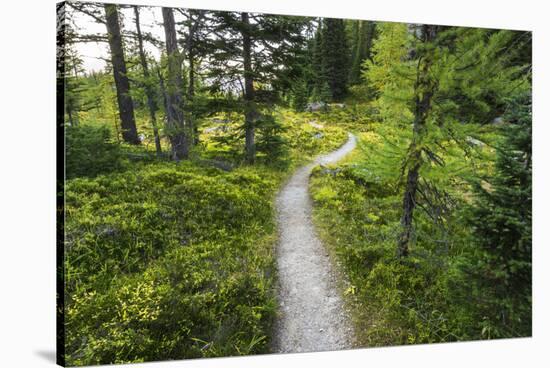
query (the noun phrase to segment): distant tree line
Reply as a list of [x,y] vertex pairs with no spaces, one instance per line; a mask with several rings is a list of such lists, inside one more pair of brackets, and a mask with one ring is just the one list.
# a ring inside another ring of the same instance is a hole
[[[276,103],[290,103],[298,110],[304,110],[308,102],[320,102],[341,101],[346,97],[349,85],[361,83],[361,66],[365,60],[370,58],[372,42],[375,36],[375,22],[324,18],[320,19],[262,14],[162,8],[162,16],[165,39],[156,39],[151,33],[143,34],[140,13],[143,7],[133,6],[133,21],[124,19],[121,10],[131,7],[113,4],[68,3],[72,10],[105,25],[105,34],[85,34],[67,22],[66,39],[67,55],[65,65],[67,84],[66,114],[69,125],[78,125],[78,111],[87,108],[83,102],[82,78],[95,74],[82,71],[82,62],[72,46],[79,42],[106,42],[109,46],[110,56],[108,60],[114,83],[118,115],[117,130],[125,143],[136,145],[140,144],[134,109],[136,91],[144,92],[157,152],[161,156],[160,128],[170,141],[171,157],[176,160],[187,159],[191,147],[198,142],[197,120],[203,115],[225,110],[240,111],[244,117],[243,132],[246,162],[253,163],[256,155],[257,136],[265,129],[273,129],[268,110]],[[149,43],[162,50],[161,60],[155,60],[146,52],[145,43]],[[164,113],[164,125],[159,127],[158,112]],[[136,73],[136,65],[140,65],[141,71]],[[128,31],[131,22],[135,30]]]

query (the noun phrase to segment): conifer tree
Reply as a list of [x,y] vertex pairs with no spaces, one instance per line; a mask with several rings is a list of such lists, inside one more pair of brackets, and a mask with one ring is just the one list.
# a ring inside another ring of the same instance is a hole
[[185,95],[186,97],[186,117],[191,137],[191,142],[196,145],[199,141],[198,122],[199,116],[203,113],[197,95],[197,87],[200,80],[200,61],[205,58],[214,46],[211,39],[212,31],[208,17],[208,12],[204,10],[192,9],[177,9],[184,17],[184,21],[180,25],[177,30],[183,53],[187,62],[186,69],[186,82],[187,86]]
[[82,61],[71,47],[71,45],[65,45],[64,70],[64,77],[65,83],[64,87],[65,93],[64,92],[65,102],[65,113],[70,126],[77,126],[79,122],[79,112],[83,103],[81,94],[84,86],[83,80],[79,76],[82,71],[81,64],[82,66]]
[[296,112],[304,111],[306,108],[308,100],[308,95],[307,82],[303,80],[295,83],[293,87],[293,93],[292,106]]
[[340,100],[346,96],[348,83],[349,69],[350,65],[349,60],[349,52],[344,20],[340,19],[326,18],[323,21],[321,41],[322,58],[321,75],[328,84],[331,91],[332,98],[335,100]]
[[327,83],[326,68],[325,69],[323,50],[323,31],[322,33],[323,22],[319,22],[315,35],[312,48],[312,62],[311,60],[313,75],[313,94],[314,98],[318,97],[320,92],[324,87],[325,83]]
[[403,209],[401,219],[402,232],[399,236],[397,249],[399,257],[408,255],[413,228],[413,216],[416,203],[416,196],[418,189],[419,177],[419,173],[422,162],[422,155],[427,126],[427,120],[431,109],[432,101],[437,87],[437,83],[432,74],[431,69],[435,61],[434,49],[432,45],[436,38],[437,34],[440,30],[438,26],[427,25],[423,25],[421,29],[421,44],[418,48],[418,60],[417,65],[416,80],[413,87],[414,93],[414,103],[413,108],[414,112],[413,125],[412,129],[413,131],[412,139],[409,146],[405,163],[406,169],[406,177],[405,188],[403,198]]
[[211,90],[216,91],[224,90],[234,91],[240,87],[242,94],[242,107],[244,118],[245,155],[247,163],[253,163],[256,155],[255,139],[257,122],[262,118],[262,106],[268,106],[277,100],[277,87],[287,85],[280,80],[289,76],[287,71],[291,67],[296,48],[304,46],[305,40],[302,32],[306,22],[300,18],[251,13],[215,12],[212,21],[215,25],[213,32],[216,36],[214,43],[216,51],[210,56],[210,77],[213,82]]
[[531,115],[532,109],[531,94],[525,93],[517,96],[509,101],[504,119],[506,123],[502,128],[503,138],[497,148],[497,158],[495,166],[495,174],[484,179],[484,186],[479,181],[475,185],[476,200],[468,212],[467,221],[473,230],[474,242],[483,252],[482,265],[475,271],[482,284],[490,293],[488,313],[483,317],[489,319],[494,324],[492,333],[497,335],[531,336],[531,308],[531,290],[532,278],[531,274],[532,242],[531,230],[532,218],[532,158]]
[[[378,96],[375,104],[379,112],[379,119],[389,126],[401,126],[386,137],[388,150],[394,153],[391,161],[399,175],[398,179],[403,189],[403,207],[401,219],[401,233],[397,243],[398,254],[404,256],[408,254],[410,245],[414,242],[414,212],[419,205],[426,213],[434,202],[440,202],[450,195],[451,186],[448,175],[443,175],[449,168],[449,160],[459,161],[458,156],[449,155],[450,146],[455,147],[468,154],[471,149],[467,138],[476,135],[476,124],[488,123],[501,113],[505,98],[515,91],[528,89],[528,76],[525,72],[525,66],[512,63],[517,52],[522,52],[522,47],[513,32],[475,29],[461,29],[444,27],[393,25],[383,24],[380,29],[380,35],[374,47],[374,62],[367,61],[366,80]],[[416,197],[420,191],[423,198]]]
[[106,23],[108,38],[111,54],[111,58],[116,89],[122,130],[122,137],[127,143],[136,144],[140,143],[137,132],[134,114],[134,108],[132,98],[130,94],[130,84],[127,75],[127,71],[123,48],[117,5],[113,4],[104,4],[106,19]]
[[372,43],[374,37],[375,23],[371,21],[364,21],[355,21],[353,28],[353,47],[351,57],[351,63],[349,81],[350,84],[357,84],[361,82],[361,75],[362,73],[361,68],[365,61],[370,58]]

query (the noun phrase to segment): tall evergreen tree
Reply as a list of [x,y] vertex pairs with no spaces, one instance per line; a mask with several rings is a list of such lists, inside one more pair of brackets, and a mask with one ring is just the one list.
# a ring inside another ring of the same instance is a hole
[[83,80],[79,76],[82,72],[82,61],[78,56],[73,48],[69,45],[65,45],[64,66],[63,70],[64,74],[65,85],[64,87],[65,91],[64,95],[65,99],[65,112],[68,123],[72,126],[77,126],[79,121],[79,112],[81,109],[83,102],[82,92],[84,85]]
[[371,52],[372,42],[374,35],[376,23],[371,21],[365,21],[362,20],[358,21],[354,21],[353,30],[353,35],[351,61],[349,80],[349,84],[357,84],[361,82],[362,66],[366,60],[370,58]]
[[184,16],[184,20],[178,30],[178,34],[181,45],[182,51],[187,62],[186,69],[187,74],[186,77],[187,86],[186,91],[186,118],[190,133],[192,134],[191,141],[193,144],[197,144],[199,139],[198,124],[198,118],[203,112],[196,100],[196,93],[200,75],[200,61],[207,56],[212,46],[210,21],[207,17],[207,12],[203,10],[191,9],[177,9]]
[[245,107],[245,144],[246,158],[249,163],[253,163],[255,158],[256,151],[255,142],[255,120],[257,119],[258,115],[254,99],[254,75],[252,67],[252,46],[250,21],[248,13],[244,12],[241,15],[241,27],[240,31],[242,39],[243,77],[244,79],[244,95],[243,93]]
[[344,20],[340,19],[326,18],[323,21],[321,42],[322,56],[321,76],[325,77],[331,91],[333,100],[340,100],[346,96],[348,85],[348,81],[350,62],[350,58]]
[[531,123],[532,105],[530,92],[517,96],[509,101],[504,119],[507,123],[502,127],[503,138],[497,147],[497,157],[494,176],[484,178],[485,184],[477,182],[475,186],[476,199],[468,212],[467,221],[473,230],[474,242],[483,252],[482,262],[475,271],[485,290],[493,295],[486,295],[489,304],[484,318],[492,322],[493,336],[531,336],[531,329],[532,239],[532,127]]
[[300,18],[250,13],[216,12],[213,21],[216,25],[213,31],[217,36],[214,43],[216,50],[211,56],[210,63],[210,77],[213,81],[212,90],[219,90],[223,89],[233,91],[240,88],[242,92],[242,106],[244,117],[245,156],[248,163],[254,162],[256,154],[255,139],[257,126],[262,114],[260,105],[267,106],[274,103],[278,97],[279,87],[288,85],[287,81],[282,81],[289,76],[288,71],[292,64],[291,60],[295,56],[295,48],[304,46],[305,40],[302,32],[306,22]]
[[113,4],[104,4],[106,20],[106,24],[111,55],[111,59],[117,95],[122,131],[122,137],[127,143],[134,144],[140,144],[137,131],[134,114],[134,108],[132,98],[130,94],[130,87],[124,55],[117,5]]
[[323,24],[321,20],[318,26],[315,35],[312,48],[312,60],[311,60],[313,75],[313,94],[314,98],[319,98],[320,92],[324,87],[327,82],[326,69],[324,60],[323,45],[323,35],[322,28]]

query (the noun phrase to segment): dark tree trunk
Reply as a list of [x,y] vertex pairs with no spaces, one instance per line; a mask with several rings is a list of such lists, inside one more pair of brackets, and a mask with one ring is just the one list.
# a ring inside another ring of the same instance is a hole
[[[188,100],[192,102],[194,100],[195,92],[194,83],[195,85],[195,64],[193,51],[191,46],[188,53],[189,70],[188,71],[188,82],[189,82],[187,94]],[[199,136],[198,127],[195,123],[193,116],[191,111],[188,118],[188,122],[192,136],[192,141],[195,145],[199,143]]]
[[[433,95],[436,87],[436,83],[430,75],[430,68],[433,61],[429,52],[426,53],[422,52],[419,55],[417,73],[415,85],[415,115],[413,125],[413,137],[409,150],[407,178],[405,190],[403,198],[403,211],[401,219],[401,224],[402,230],[398,239],[397,250],[398,257],[406,257],[409,253],[409,247],[413,231],[413,222],[414,210],[416,206],[416,194],[418,189],[419,173],[422,162],[422,140],[425,133],[426,125],[426,120],[430,110]],[[426,43],[433,42],[437,34],[437,26],[427,25],[422,25],[422,42]]]
[[188,98],[192,99],[194,97],[195,93],[194,86],[195,82],[194,57],[192,50],[189,50],[188,56],[189,68],[188,77],[189,81],[188,90],[187,92]]
[[188,158],[189,151],[188,128],[185,123],[183,111],[182,85],[181,62],[181,57],[178,50],[173,9],[163,7],[162,11],[166,40],[166,45],[168,61],[167,102],[167,132],[170,138],[172,149],[172,155],[174,160],[179,160]]
[[160,157],[162,153],[159,134],[156,119],[155,112],[157,108],[154,96],[154,92],[151,86],[149,78],[150,78],[150,75],[146,58],[143,45],[143,39],[140,26],[139,10],[138,6],[134,6],[135,20],[137,35],[140,60],[142,66],[145,82],[145,91],[147,98],[147,102],[150,116],[151,124],[153,129],[156,151],[157,156]]
[[[402,230],[398,242],[398,256],[403,257],[407,256],[409,252],[409,244],[411,240],[413,228],[413,217],[416,201],[416,194],[418,185],[418,181],[420,164],[418,163],[408,170],[406,188],[404,193],[403,202],[403,211],[401,219],[401,224]],[[421,155],[417,152],[419,154],[414,157],[419,160]]]
[[367,21],[365,26],[367,27],[366,38],[366,48],[365,59],[367,59],[371,60],[372,50],[372,46],[375,33],[376,29],[376,22],[371,21]]
[[248,13],[241,13],[242,28],[241,33],[243,41],[243,49],[244,87],[245,115],[245,145],[246,159],[248,163],[254,163],[255,157],[255,143],[254,139],[255,129],[255,122],[257,115],[254,99],[254,84],[251,57],[251,42],[249,17]]
[[[187,57],[189,66],[188,73],[188,86],[187,95],[188,101],[193,101],[195,94],[195,35],[197,28],[202,20],[202,11],[193,10],[189,10],[189,17],[190,21],[188,37],[186,41]],[[195,144],[199,144],[199,139],[198,128],[195,123],[191,112],[188,118],[188,123],[192,136],[191,141]],[[195,19],[195,23],[191,23],[192,15],[197,15],[197,19]]]
[[72,126],[76,126],[76,120],[73,118],[72,109],[70,105],[66,103],[66,111],[68,115],[69,121],[69,125]]
[[113,4],[104,4],[106,16],[106,23],[115,83],[117,95],[117,99],[122,130],[122,136],[125,142],[132,144],[139,144],[140,141],[138,137],[134,114],[133,103],[130,94],[130,88],[123,51],[122,41],[118,17],[117,5]]

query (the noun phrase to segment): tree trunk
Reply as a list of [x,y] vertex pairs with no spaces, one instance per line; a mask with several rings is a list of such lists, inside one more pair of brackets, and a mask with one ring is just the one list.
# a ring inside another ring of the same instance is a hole
[[116,89],[119,112],[122,130],[122,137],[127,143],[136,144],[140,143],[135,122],[134,112],[132,99],[130,95],[130,88],[123,51],[122,41],[118,17],[117,5],[113,4],[104,4],[106,16],[106,24],[110,49],[111,53],[111,58]]
[[[414,88],[415,92],[415,115],[413,123],[413,137],[409,149],[408,166],[406,186],[403,198],[403,211],[401,219],[401,224],[402,230],[398,239],[397,250],[398,257],[406,257],[409,253],[409,247],[413,231],[413,222],[414,210],[416,206],[416,194],[418,189],[419,173],[422,163],[422,142],[426,127],[426,122],[431,106],[431,101],[436,87],[436,83],[430,75],[430,68],[433,61],[429,50],[428,52],[420,52],[418,55],[418,64],[416,80]],[[437,34],[437,26],[427,25],[422,25],[422,42],[425,43],[433,42]]]
[[244,88],[245,114],[245,149],[247,162],[251,164],[254,163],[255,157],[255,143],[254,138],[255,122],[257,115],[254,100],[254,85],[251,58],[251,42],[249,17],[248,13],[243,12],[241,15],[241,20],[243,24],[241,32],[243,43],[243,55],[244,81],[245,79]]
[[178,50],[173,9],[163,7],[162,11],[166,40],[166,45],[168,61],[167,102],[168,111],[167,112],[167,132],[170,138],[172,149],[172,155],[174,160],[179,160],[188,158],[189,150],[188,133],[184,118],[183,109],[182,88],[181,57]]
[[[187,93],[188,101],[193,101],[195,94],[194,83],[195,85],[195,68],[194,55],[191,48],[189,51],[188,56],[189,67],[188,74],[189,84]],[[195,145],[199,143],[199,137],[198,126],[195,124],[192,113],[191,111],[188,118],[189,129],[192,134],[191,140]]]
[[367,59],[371,60],[372,50],[372,46],[375,33],[376,29],[376,22],[370,21],[366,21],[367,25],[363,25],[367,27],[366,37],[365,56],[364,54],[365,59]]
[[[403,257],[407,256],[409,252],[409,244],[411,240],[413,228],[413,217],[416,201],[416,193],[417,191],[420,163],[418,163],[408,170],[406,187],[403,199],[403,211],[401,219],[401,223],[402,231],[399,237],[398,244],[398,256]],[[420,152],[416,152],[419,154],[416,157],[419,161],[420,157]]]
[[137,35],[140,60],[142,66],[145,82],[145,91],[147,98],[147,103],[148,105],[151,123],[153,129],[156,151],[157,156],[160,157],[162,153],[159,134],[157,125],[156,120],[155,112],[157,108],[154,97],[154,92],[151,86],[149,78],[150,78],[150,75],[146,58],[143,45],[143,39],[140,26],[139,10],[138,6],[134,6],[135,20]]
[[[202,20],[202,11],[193,10],[189,10],[189,18],[190,20],[188,37],[186,41],[187,57],[189,66],[188,73],[188,86],[187,95],[188,101],[192,102],[194,98],[195,94],[195,44],[194,40],[195,36],[196,28]],[[192,134],[191,140],[193,144],[199,144],[199,139],[198,128],[195,124],[193,119],[192,112],[189,113],[188,120],[189,129]],[[191,21],[194,14],[198,16],[194,23]]]
[[76,126],[76,121],[77,120],[73,119],[72,109],[70,105],[66,103],[66,111],[68,115],[69,121],[69,125],[72,126]]

